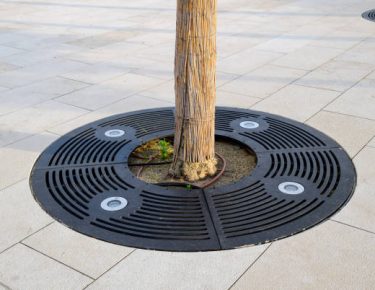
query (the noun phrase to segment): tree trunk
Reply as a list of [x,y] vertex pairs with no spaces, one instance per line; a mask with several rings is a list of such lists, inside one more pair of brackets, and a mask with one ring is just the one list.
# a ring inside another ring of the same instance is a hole
[[177,17],[175,63],[175,100],[176,106],[174,148],[174,158],[170,172],[173,176],[182,176],[191,181],[202,179],[209,175],[214,175],[216,171],[216,162],[214,149],[215,141],[215,119],[216,79],[216,0],[177,0]]

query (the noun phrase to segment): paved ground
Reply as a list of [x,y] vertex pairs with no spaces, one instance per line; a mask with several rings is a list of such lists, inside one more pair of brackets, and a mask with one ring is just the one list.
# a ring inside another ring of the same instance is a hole
[[47,216],[32,199],[28,184],[28,177],[32,164],[43,149],[62,134],[78,126],[108,115],[137,109],[173,105],[173,69],[175,1],[159,0],[118,1],[80,0],[0,0],[0,285],[1,289],[184,289],[375,289],[375,24],[361,19],[360,13],[375,6],[374,0],[219,0],[218,65],[218,104],[257,109],[279,114],[307,123],[329,134],[345,147],[354,161],[358,172],[358,186],[352,201],[328,222],[290,238],[267,245],[213,253],[174,253],[140,250],[112,245],[83,236],[64,227]]

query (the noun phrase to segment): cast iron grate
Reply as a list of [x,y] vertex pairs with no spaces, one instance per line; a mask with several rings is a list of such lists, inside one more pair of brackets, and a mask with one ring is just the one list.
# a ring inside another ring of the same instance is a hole
[[[354,189],[356,178],[352,162],[340,145],[319,131],[300,123],[276,115],[242,109],[219,107],[216,114],[216,135],[240,142],[252,149],[257,154],[257,165],[252,174],[233,184],[204,190],[164,187],[146,183],[133,176],[127,165],[128,156],[139,145],[154,138],[172,135],[174,128],[174,112],[172,108],[145,110],[112,116],[89,124],[64,135],[43,152],[34,166],[30,179],[31,187],[35,198],[51,216],[75,230],[87,235],[110,242],[133,247],[177,251],[198,251],[228,249],[246,245],[263,243],[296,234],[325,220],[341,208],[350,198]],[[247,121],[250,127],[243,126]]]
[[375,22],[375,9],[370,10],[366,11],[362,14],[362,16],[363,18],[368,20],[373,21]]

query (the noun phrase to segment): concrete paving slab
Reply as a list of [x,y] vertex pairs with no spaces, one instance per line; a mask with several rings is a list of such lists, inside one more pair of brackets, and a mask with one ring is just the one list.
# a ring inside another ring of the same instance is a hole
[[88,277],[83,275],[67,267],[62,264],[47,257],[23,245],[18,244],[0,255],[0,280],[2,281],[12,289],[82,289],[93,280]]
[[372,266],[375,258],[375,252],[371,250],[375,241],[375,235],[330,221],[322,225],[291,238],[275,242],[240,279],[231,289],[330,289],[366,289],[375,282]]

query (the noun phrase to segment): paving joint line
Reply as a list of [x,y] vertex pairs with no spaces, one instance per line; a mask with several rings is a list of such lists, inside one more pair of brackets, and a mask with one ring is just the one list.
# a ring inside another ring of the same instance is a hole
[[55,135],[59,137],[64,136],[55,132],[53,132],[48,129],[43,132],[49,133]]
[[26,247],[54,261],[57,262],[62,265],[78,273],[79,273],[92,280],[94,280],[96,279],[92,277],[87,274],[84,273],[77,269],[73,268],[73,267],[66,264],[61,261],[57,260],[57,259],[46,254],[22,242],[19,243]]
[[264,251],[251,263],[249,267],[247,267],[245,271],[237,278],[227,290],[231,290],[236,283],[242,278],[255,263],[259,260],[272,245],[274,243],[270,243]]
[[[100,83],[90,83],[85,81],[73,79],[73,78],[66,77],[62,75],[56,75],[56,77],[61,78],[67,80],[78,82],[88,85],[85,87],[89,87],[95,85]],[[71,92],[70,93],[83,89],[84,88],[79,88],[81,89],[77,89]],[[66,72],[66,73],[73,72],[75,71],[73,70],[71,71]],[[62,94],[64,95],[69,94],[69,93],[65,93],[67,94]]]
[[140,93],[136,95],[146,98],[152,99],[154,100],[166,102],[172,105],[174,105],[174,101],[170,101],[163,99],[161,99],[157,98],[144,95],[141,93]]
[[11,248],[15,246],[31,236],[39,232],[55,222],[56,221],[53,221],[51,222],[46,225],[42,227],[36,231],[32,233],[15,243],[5,249],[1,251],[0,250],[0,255],[2,254]]
[[[0,149],[5,148],[6,148],[10,145],[12,145],[19,142],[23,141],[29,138],[34,137],[41,134],[42,133],[48,132],[49,133],[58,136],[62,136],[58,134],[50,131],[48,130],[50,129],[45,129],[47,130],[40,131],[36,133],[31,133],[31,134],[16,140],[9,143],[3,144],[5,145],[0,146]],[[42,151],[44,150],[43,148]]]
[[[223,92],[236,94],[248,97],[260,99],[255,103],[253,104],[248,108],[251,108],[260,102],[267,99],[277,93],[281,90],[293,84],[300,79],[308,74],[309,72],[304,70],[300,70],[305,72],[307,72],[305,74],[291,81],[278,89],[267,96],[263,98],[237,93],[232,92],[221,89]],[[258,69],[260,69],[268,65],[275,65],[271,63],[276,59],[283,57],[281,56],[267,63],[260,66],[253,70],[244,74],[240,75],[229,81],[224,83],[217,87],[217,89],[219,89],[225,85],[230,83],[248,74],[253,72]],[[299,70],[295,68],[283,67],[284,68]]]
[[95,279],[90,283],[83,288],[82,290],[86,289],[96,281],[99,279],[115,267],[127,258],[138,249],[133,249],[133,250],[122,258],[117,262],[114,264],[104,272]]
[[24,178],[20,178],[22,179],[16,181],[15,182],[8,185],[2,188],[0,188],[0,192],[5,190],[15,185],[24,181],[27,181],[28,179],[28,177]]
[[320,110],[323,112],[327,112],[336,114],[340,115],[347,116],[359,119],[366,120],[370,121],[375,123],[375,119],[370,119],[365,117],[354,115],[349,114],[340,112],[337,112],[325,109]]
[[[334,111],[330,111],[326,109],[328,105],[329,106],[331,104],[346,93],[347,92],[354,87],[369,75],[372,73],[370,71],[368,74],[356,82],[351,86],[345,90],[343,91],[336,97],[329,102],[317,112],[304,121],[304,123],[308,122],[310,120],[319,113],[319,112],[324,111],[335,113]],[[357,117],[362,118],[358,116],[353,116],[353,117]],[[346,114],[349,116],[352,116],[350,115]],[[345,115],[344,113],[343,115]]]
[[[340,54],[330,59],[318,66],[312,70],[304,70],[306,73],[303,75],[290,82],[284,86],[280,88],[276,91],[272,93],[263,99],[263,100],[267,99],[272,96],[279,92],[281,90],[291,85],[301,86],[304,87],[317,89],[335,92],[341,92],[339,91],[338,91],[330,89],[320,88],[310,86],[302,85],[295,82],[297,82],[304,77],[316,70],[327,64],[333,60],[333,59],[342,54]],[[293,69],[297,69],[299,68],[291,67],[285,67],[288,68]],[[273,65],[271,61],[271,65]],[[345,53],[346,51],[342,52]],[[304,121],[305,122],[308,120]]]
[[217,90],[221,92],[228,93],[238,95],[250,98],[252,98],[260,100],[263,100],[268,97],[263,98],[254,96],[252,95],[248,95],[240,93],[228,91],[224,89],[219,89],[221,90]]
[[[50,128],[48,129],[53,129],[53,128],[63,124],[77,119],[84,115],[98,111],[107,107],[111,106],[124,100],[130,97],[133,97],[139,95],[143,92],[161,85],[165,83],[171,81],[169,80],[165,80],[167,81],[163,81],[157,85],[149,87],[150,88],[140,90],[135,93],[128,95],[120,99],[110,103],[105,104],[105,105],[92,110],[93,109],[88,109],[82,108],[88,111],[86,114],[81,115],[76,118],[70,120]],[[54,99],[54,100],[64,104],[66,104],[70,105],[69,103],[65,103]],[[118,77],[114,77],[114,78],[107,80],[104,82],[116,79]],[[123,75],[121,76],[123,76],[133,72],[131,71],[128,72]],[[140,76],[144,76],[146,75],[136,74]],[[108,114],[107,117],[112,115],[114,114]],[[145,97],[147,96],[142,96]],[[151,97],[146,97],[149,98]],[[104,118],[106,117],[101,117]]]
[[[68,123],[83,116],[92,112],[94,111],[87,111],[89,110],[77,107],[82,110],[85,110],[86,112],[77,116],[73,118],[60,123],[55,124],[51,127],[44,128],[36,132],[31,133],[31,134],[16,140],[12,141],[13,142],[3,144],[0,148],[2,148],[15,143],[26,139],[30,137],[35,136],[42,133],[54,128],[55,127],[57,127],[66,123]],[[54,100],[53,99],[54,102],[75,107],[74,105],[67,104]],[[52,134],[59,135],[55,133],[54,133]],[[50,99],[49,101],[45,101],[47,102],[51,101]],[[0,117],[1,119],[1,115]]]
[[352,117],[358,118],[370,121],[375,122],[375,119],[372,119],[356,115],[354,115],[346,113],[338,112],[334,111],[324,108],[320,111],[331,112],[329,113],[334,113],[347,116]]
[[[122,77],[130,73],[131,73],[132,70],[131,69],[127,69],[123,67],[119,66],[109,65],[108,63],[104,62],[98,62],[100,63],[89,64],[89,66],[101,65],[105,65],[114,67],[122,69],[127,70],[127,71],[113,77],[97,82],[91,83],[79,80],[77,80],[73,78],[66,77],[62,75],[58,75],[55,77],[60,77],[69,80],[83,83],[88,85],[86,88],[91,86],[103,84],[103,83],[114,80],[117,78]],[[74,70],[66,72],[67,74],[71,72],[78,71],[80,70],[78,69],[79,70]],[[66,95],[72,93],[72,92],[68,93],[63,95]],[[78,89],[76,91],[80,90],[82,89]]]
[[351,86],[346,89],[347,90],[342,91],[342,93],[330,102],[324,107],[323,107],[322,111],[323,110],[337,99],[350,90],[358,84],[369,76],[372,72],[371,70],[370,72],[369,72],[364,76],[356,82]]
[[303,87],[307,88],[311,88],[319,90],[328,91],[338,93],[342,93],[343,91],[336,90],[328,88],[324,88],[311,85],[302,84],[298,83],[294,84],[294,85]]
[[[11,114],[14,113],[21,111],[25,109],[34,108],[32,107],[38,106],[45,103],[53,101],[57,101],[56,99],[69,94],[72,93],[76,92],[85,88],[87,88],[90,86],[86,86],[86,87],[73,90],[73,91],[56,96],[49,96],[48,94],[40,93],[41,94],[49,97],[49,99],[38,102],[35,103],[29,106],[23,107],[22,107],[18,110],[6,112],[7,113],[0,114],[0,117],[6,116]],[[26,86],[22,86],[15,88],[11,88],[8,90],[16,90],[16,89],[28,86],[29,85],[24,85]],[[55,78],[53,77],[49,78],[48,78],[40,82],[46,81],[50,79]],[[38,81],[34,83],[38,83],[39,81]],[[28,84],[30,85],[34,84],[33,82],[32,84]],[[60,77],[61,76],[56,76],[56,77]],[[72,104],[68,104],[66,105],[70,105]],[[81,109],[83,108],[78,107]],[[7,93],[9,92],[7,91],[6,91]]]
[[[306,74],[298,78],[291,82],[287,85],[282,88],[284,88],[290,85],[295,85],[310,88],[312,88],[324,90],[341,93],[334,100],[339,97],[345,92],[353,87],[355,84],[351,87],[343,91],[334,90],[332,89],[322,88],[300,84],[295,83],[298,81],[309,74],[319,69],[325,65],[332,61],[335,61],[336,58],[344,54],[353,48],[361,43],[361,42],[366,40],[368,38],[365,38],[360,41],[352,46],[348,48],[341,53],[331,58],[325,62],[315,68],[311,70],[308,70]],[[275,94],[282,89],[279,89],[279,90],[271,94],[267,97],[265,99]],[[360,81],[367,77],[367,76],[371,74],[371,72],[364,77],[360,80]],[[312,117],[318,113],[318,112],[312,116],[308,119],[303,122],[306,122]],[[292,69],[296,69],[298,68],[292,67],[287,67]],[[320,110],[321,111],[328,105],[331,103],[328,103],[327,105]],[[294,52],[293,50],[291,53]]]
[[334,219],[329,219],[332,221],[336,223],[338,223],[345,226],[358,230],[369,233],[375,235],[375,232],[373,232],[369,230],[359,227],[345,223]]
[[[234,81],[240,78],[241,77],[253,72],[267,65],[273,64],[272,63],[272,62],[286,55],[283,53],[276,52],[263,50],[255,49],[258,51],[272,53],[270,52],[282,54],[284,55],[279,56],[264,63],[242,74],[233,73],[231,72],[221,71],[221,72],[233,75],[237,75],[238,76],[229,81],[221,84],[215,88],[218,89],[229,83]],[[239,52],[240,53],[235,53],[237,54],[241,53]]]
[[302,72],[302,71],[306,73],[307,74],[315,70],[316,69],[303,69],[290,66],[277,64],[272,63],[269,65],[275,66],[281,68],[293,70],[297,70]]
[[10,287],[0,281],[0,286],[3,287],[7,290],[12,290]]
[[22,243],[27,239],[32,236],[42,231],[43,230],[56,222],[58,221],[54,220],[52,221],[46,225],[34,232],[30,234],[18,242]]
[[93,112],[93,110],[88,108],[81,107],[77,105],[69,103],[59,100],[58,101],[58,97],[54,99],[53,100],[53,101],[58,103],[70,106],[83,110],[87,111],[88,113]]
[[[373,137],[368,141],[368,142],[361,147],[358,151],[351,159],[354,160],[366,147],[375,148],[375,146],[369,146],[368,144],[372,141]],[[358,184],[358,179],[357,182]]]

